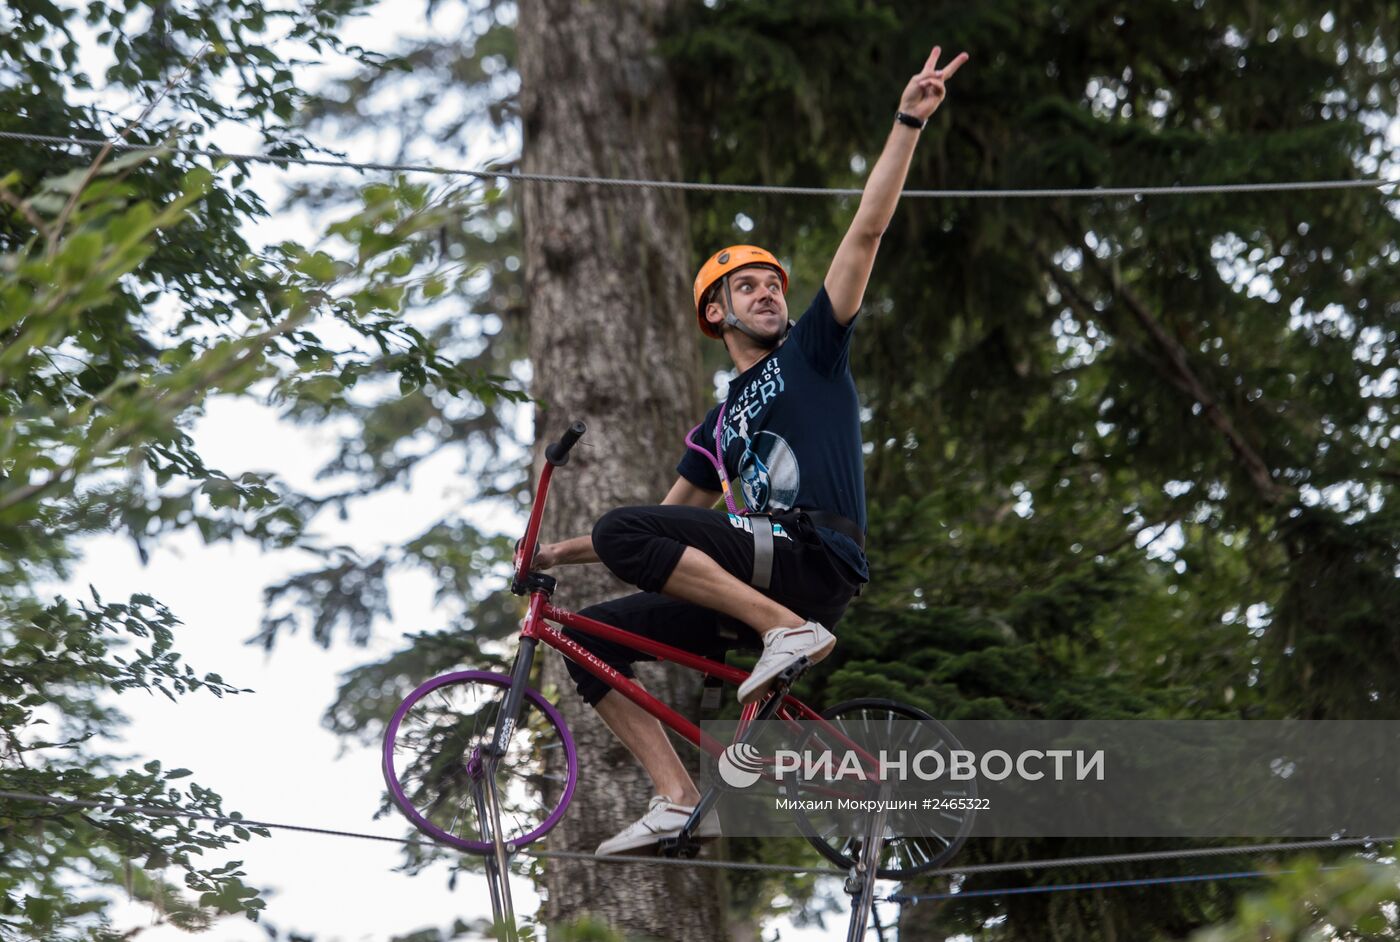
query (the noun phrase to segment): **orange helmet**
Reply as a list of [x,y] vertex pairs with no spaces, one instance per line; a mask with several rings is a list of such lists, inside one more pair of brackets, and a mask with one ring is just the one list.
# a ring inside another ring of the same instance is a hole
[[730,273],[744,267],[759,265],[772,268],[779,273],[784,294],[788,289],[788,273],[773,254],[762,248],[750,245],[735,245],[723,249],[706,261],[695,278],[693,289],[694,301],[701,331],[711,338],[720,339],[721,335],[718,329],[707,321],[704,315],[704,298],[711,288]]

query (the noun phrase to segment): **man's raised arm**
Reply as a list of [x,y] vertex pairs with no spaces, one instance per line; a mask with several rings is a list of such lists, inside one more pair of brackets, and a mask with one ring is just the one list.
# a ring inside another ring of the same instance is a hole
[[901,95],[896,123],[867,180],[857,212],[834,257],[825,279],[825,286],[837,320],[844,325],[852,320],[860,307],[881,238],[891,220],[906,178],[921,127],[941,104],[946,94],[946,83],[969,58],[964,51],[941,69],[937,65],[942,49],[935,45],[922,71],[912,77]]

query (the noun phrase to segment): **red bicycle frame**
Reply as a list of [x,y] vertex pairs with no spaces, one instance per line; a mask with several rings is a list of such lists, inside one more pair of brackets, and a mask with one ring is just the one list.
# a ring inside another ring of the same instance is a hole
[[[529,602],[520,633],[526,660],[518,660],[513,674],[523,688],[535,642],[544,642],[656,717],[659,721],[717,760],[726,747],[688,719],[549,624],[551,622],[607,640],[737,685],[749,677],[746,671],[642,636],[553,605],[550,601],[552,581],[548,587],[532,582],[528,562],[534,560],[542,517],[556,461],[547,460],[540,477],[526,532],[515,553],[512,590],[519,594],[528,594]],[[791,723],[804,720],[818,723],[824,731],[856,754],[867,769],[878,769],[878,761],[815,711],[786,692],[772,717]],[[744,705],[735,735],[737,741],[760,711],[761,701]]]

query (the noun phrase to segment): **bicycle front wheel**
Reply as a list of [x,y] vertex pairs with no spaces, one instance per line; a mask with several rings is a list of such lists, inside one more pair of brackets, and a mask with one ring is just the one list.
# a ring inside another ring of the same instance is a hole
[[470,671],[438,676],[417,688],[399,706],[387,728],[383,748],[383,770],[392,800],[417,828],[437,840],[467,852],[486,855],[493,852],[489,822],[483,821],[483,791],[494,772],[503,842],[517,848],[539,839],[561,819],[577,782],[577,753],[563,718],[539,692],[526,687],[519,715],[504,744],[504,753],[493,758],[490,750],[511,679],[504,674]]
[[[877,876],[882,879],[902,880],[945,864],[961,849],[972,829],[974,811],[941,813],[940,826],[918,835],[901,835],[887,829],[880,852]],[[935,728],[943,750],[961,748],[949,731],[923,710],[891,700],[864,698],[841,703],[822,711],[821,716],[844,734],[857,741],[871,742],[877,740],[880,730],[889,728],[892,723],[914,721]],[[804,836],[826,859],[843,868],[852,868],[860,857],[864,836],[846,833],[849,828],[837,816],[815,811],[794,810],[795,822]],[[810,733],[798,751],[815,749],[822,734]],[[976,799],[975,783],[968,782],[960,794]],[[788,797],[805,797],[797,784]]]

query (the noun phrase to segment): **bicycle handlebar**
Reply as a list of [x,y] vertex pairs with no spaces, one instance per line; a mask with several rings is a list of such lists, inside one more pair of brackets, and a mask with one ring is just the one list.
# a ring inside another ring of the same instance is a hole
[[521,596],[528,591],[527,578],[534,559],[545,501],[554,469],[567,463],[569,451],[585,433],[586,427],[582,421],[574,421],[557,441],[547,446],[545,452],[546,464],[540,475],[526,530],[525,536],[517,543],[514,559],[515,574],[511,584],[511,591]]
[[547,446],[545,456],[548,463],[556,467],[567,464],[569,452],[574,445],[586,432],[586,426],[582,421],[576,420],[571,424],[558,441]]

